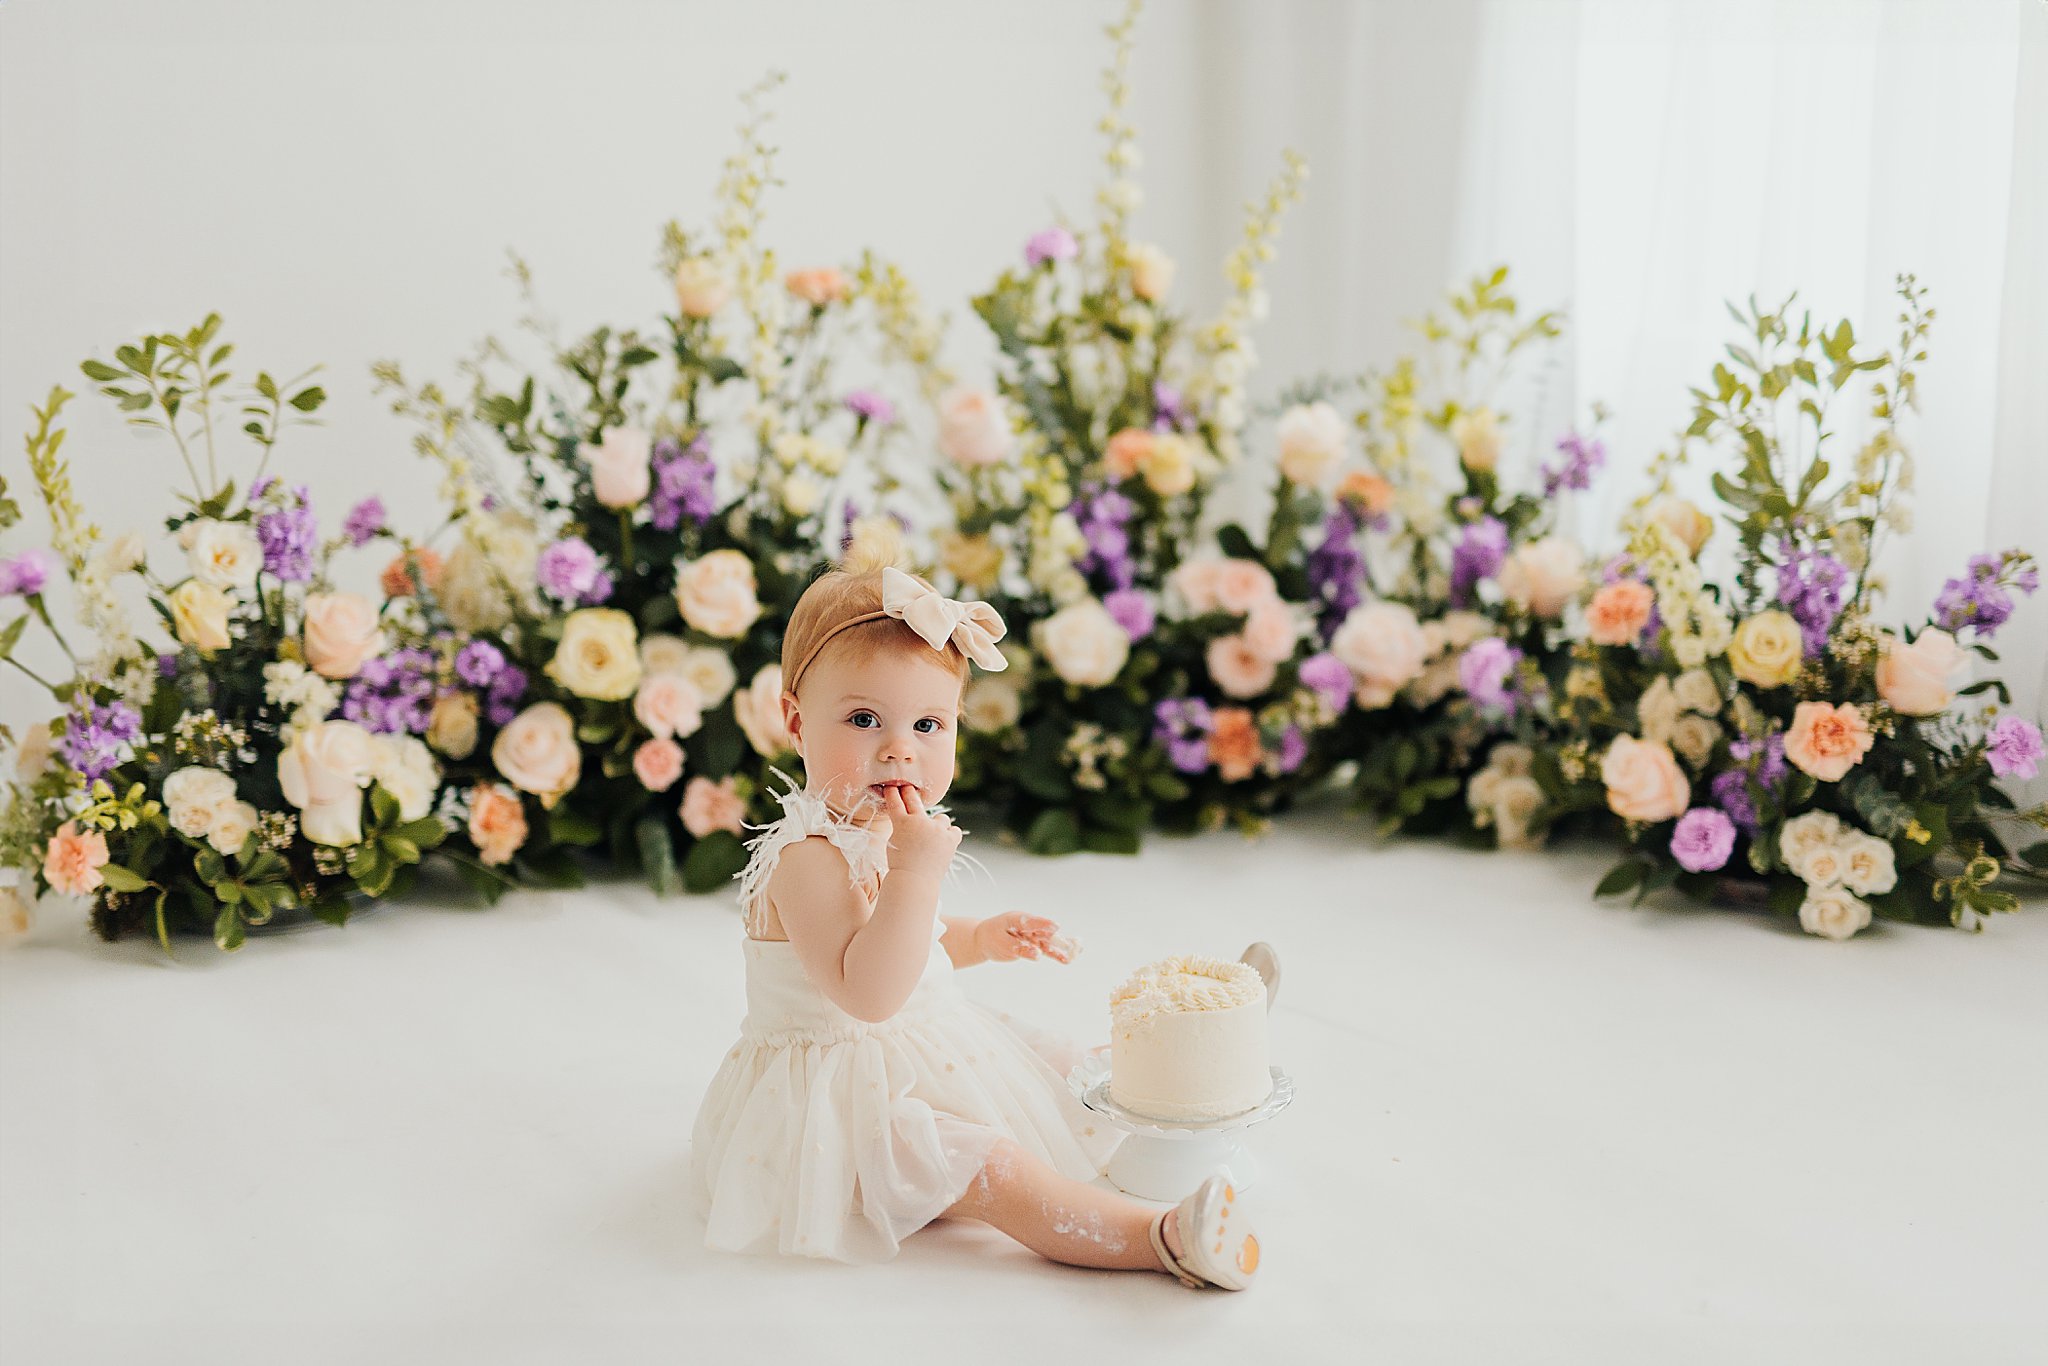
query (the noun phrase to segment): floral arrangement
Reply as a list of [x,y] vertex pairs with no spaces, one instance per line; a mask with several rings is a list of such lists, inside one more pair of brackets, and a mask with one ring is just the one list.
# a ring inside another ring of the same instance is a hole
[[[0,563],[0,590],[28,606],[0,635],[8,660],[47,689],[63,714],[13,737],[17,777],[8,787],[0,852],[38,888],[92,898],[92,927],[106,940],[152,930],[168,951],[172,933],[209,933],[222,950],[239,948],[250,928],[305,916],[344,924],[356,899],[402,894],[423,855],[441,843],[446,828],[432,810],[441,774],[428,748],[407,736],[380,736],[335,713],[385,638],[377,604],[332,585],[332,553],[386,533],[359,507],[342,537],[322,542],[308,490],[263,473],[283,428],[318,411],[326,395],[304,375],[281,382],[262,372],[244,388],[227,367],[233,352],[214,315],[186,333],[147,336],[82,369],[138,426],[163,434],[179,453],[193,488],[164,524],[182,558],[171,573],[150,564],[150,542],[134,531],[107,540],[79,504],[62,450],[61,410],[72,394],[53,389],[27,442],[31,470],[52,522],[51,551],[31,549]],[[45,626],[75,670],[73,678],[48,681],[15,655],[30,616]],[[235,419],[260,456],[246,495],[220,473],[222,434]],[[91,652],[75,652],[44,597],[57,571],[68,577]],[[135,577],[165,638],[135,628],[119,591]]]
[[[2040,576],[2032,558],[2018,551],[1973,556],[1919,624],[1894,628],[1879,621],[1875,553],[1886,533],[1908,531],[1914,462],[1901,436],[1934,313],[1912,276],[1901,277],[1898,344],[1882,354],[1861,349],[1849,321],[1817,329],[1789,308],[1732,310],[1745,333],[1694,397],[1693,418],[1676,453],[1657,462],[1654,486],[1631,514],[1629,547],[1592,594],[1566,695],[1575,737],[1555,752],[1555,769],[1539,768],[1559,810],[1603,808],[1621,820],[1633,850],[1599,885],[1601,895],[1673,887],[1703,900],[1746,888],[1811,933],[1842,940],[1879,917],[1978,926],[1980,916],[2017,907],[2002,878],[2048,871],[2048,841],[2015,848],[2013,835],[2048,825],[2048,806],[2019,811],[1997,780],[2035,775],[2044,750],[2039,726],[2013,712],[1966,699],[2009,700],[1996,678],[1964,682],[1974,658],[1997,660],[1988,642]],[[1732,583],[1710,582],[1697,559],[1716,522],[1669,491],[1692,443],[1735,452],[1711,482],[1734,538]],[[1837,470],[1839,407],[1860,376],[1870,376],[1869,436]]]
[[444,560],[430,556],[409,592],[411,629],[392,667],[419,668],[441,700],[404,718],[451,762],[457,857],[471,883],[489,898],[522,881],[574,881],[576,848],[601,848],[613,866],[638,868],[656,891],[716,888],[743,865],[742,821],[767,816],[766,765],[795,765],[780,716],[780,639],[791,607],[815,570],[863,537],[896,542],[904,519],[888,505],[902,488],[890,456],[905,440],[895,401],[877,387],[849,387],[834,371],[866,346],[937,393],[937,329],[898,270],[868,254],[852,266],[782,270],[759,240],[762,193],[773,180],[765,98],[778,76],[749,93],[740,149],[725,165],[710,233],[667,225],[658,264],[676,305],[655,330],[599,328],[566,345],[534,318],[551,363],[538,375],[517,369],[505,347],[489,341],[466,367],[471,392],[457,404],[435,386],[410,387],[394,364],[378,368],[399,409],[421,423],[420,450],[444,465],[455,545]]
[[[1280,214],[1298,196],[1305,169],[1296,156],[1249,216],[1244,239],[1226,264],[1231,288],[1220,317],[1195,331],[1168,304],[1176,264],[1157,246],[1131,236],[1139,149],[1127,116],[1137,3],[1108,28],[1114,55],[1105,76],[1108,179],[1098,191],[1093,229],[1058,224],[1031,235],[1023,259],[973,302],[1001,351],[997,392],[955,387],[940,399],[940,481],[952,505],[952,524],[938,535],[938,569],[963,594],[987,596],[1009,622],[1011,668],[970,684],[960,791],[1002,807],[1006,824],[1035,852],[1134,851],[1158,807],[1189,807],[1196,794],[1172,756],[1200,731],[1226,772],[1268,763],[1264,741],[1245,724],[1249,711],[1187,713],[1178,728],[1158,710],[1159,699],[1192,700],[1202,693],[1208,656],[1204,602],[1168,599],[1168,578],[1196,552],[1206,494],[1240,452],[1245,380],[1255,357],[1246,330],[1265,308],[1257,270],[1270,256]],[[1293,638],[1283,643],[1278,599],[1269,602],[1258,639],[1276,670],[1294,657]]]

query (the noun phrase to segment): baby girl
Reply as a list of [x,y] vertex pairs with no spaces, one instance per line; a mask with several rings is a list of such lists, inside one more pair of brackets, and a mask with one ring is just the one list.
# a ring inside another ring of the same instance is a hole
[[957,718],[970,664],[1001,670],[1003,622],[987,603],[957,603],[893,566],[849,564],[818,577],[797,602],[783,644],[783,714],[807,782],[779,795],[785,813],[750,843],[752,858],[740,877],[748,1006],[740,1037],[709,1084],[693,1129],[693,1188],[710,1247],[737,1252],[778,1252],[860,1263],[892,1259],[908,1234],[942,1217],[985,1221],[1048,1259],[1077,1266],[1168,1272],[1190,1287],[1246,1288],[1258,1264],[1258,1242],[1233,1188],[1213,1175],[1176,1208],[1159,1211],[1092,1184],[1122,1136],[1070,1096],[1063,1077],[1083,1055],[1069,1043],[966,998],[954,970],[984,962],[1073,955],[1052,920],[1019,912],[980,921],[939,916],[940,892],[962,834],[939,806],[954,776]]

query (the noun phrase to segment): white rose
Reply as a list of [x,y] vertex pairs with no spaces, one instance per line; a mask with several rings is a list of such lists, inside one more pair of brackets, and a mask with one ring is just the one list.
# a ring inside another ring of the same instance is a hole
[[259,820],[259,811],[251,803],[237,800],[228,803],[221,808],[206,835],[213,848],[224,856],[239,853],[248,836],[256,827]]
[[675,669],[697,692],[704,710],[714,709],[731,695],[736,685],[736,672],[729,656],[723,649],[707,646],[692,646]]
[[1497,414],[1486,408],[1479,408],[1462,413],[1452,421],[1449,432],[1459,449],[1461,463],[1468,469],[1479,472],[1491,472],[1496,468],[1502,444]]
[[1102,686],[1114,681],[1128,659],[1129,637],[1099,601],[1087,596],[1064,607],[1034,628],[1034,644],[1060,678],[1074,686]]
[[1803,878],[1811,888],[1822,888],[1840,885],[1846,870],[1843,848],[1841,844],[1832,844],[1814,850],[1806,856]]
[[166,777],[163,786],[163,802],[172,825],[186,836],[196,839],[204,837],[214,824],[222,809],[236,800],[237,790],[233,778],[220,770],[201,766],[189,766],[178,769]]
[[605,430],[598,444],[582,443],[580,449],[590,469],[594,496],[600,504],[615,509],[633,508],[648,498],[652,483],[650,434],[642,428],[616,427]]
[[823,496],[823,490],[817,481],[807,475],[796,473],[787,477],[782,484],[780,495],[784,507],[792,516],[800,519],[814,512]]
[[352,845],[361,841],[361,788],[370,781],[371,734],[355,722],[331,720],[291,733],[292,738],[278,760],[278,778],[284,797],[300,811],[300,827],[311,842],[332,846]]
[[941,453],[956,464],[966,467],[995,465],[1008,457],[1014,446],[1014,438],[1000,400],[994,395],[982,390],[955,388],[940,399],[940,420],[937,443]]
[[1320,402],[1292,407],[1283,414],[1278,426],[1279,464],[1283,477],[1295,484],[1307,487],[1322,487],[1343,452],[1345,432],[1343,420],[1331,403]]
[[1842,846],[1842,883],[1851,891],[1862,896],[1886,893],[1893,889],[1897,882],[1894,850],[1889,842],[1868,834],[1857,832],[1850,835]]
[[1839,941],[1848,939],[1870,923],[1871,915],[1867,904],[1841,887],[1811,888],[1798,911],[1801,926],[1806,932]]
[[370,758],[371,779],[399,801],[401,821],[412,821],[425,816],[431,808],[440,780],[439,767],[428,747],[419,739],[403,734],[386,734],[375,737]]
[[771,664],[760,669],[746,688],[735,695],[733,701],[735,716],[750,744],[759,755],[772,758],[793,748],[793,742],[786,725],[782,710],[783,674],[780,666]]
[[643,636],[640,641],[639,652],[644,673],[681,672],[692,648],[681,637],[670,634],[653,633]]
[[983,733],[1001,732],[1016,724],[1021,715],[1021,692],[1001,676],[985,676],[975,677],[967,686],[961,709],[962,722],[971,730]]
[[224,523],[209,518],[186,525],[180,535],[181,544],[185,545],[193,577],[214,588],[244,590],[253,586],[263,563],[261,544],[255,532],[247,523]]
[[1555,619],[1578,593],[1584,582],[1583,554],[1579,547],[1563,537],[1549,536],[1522,547],[1509,556],[1500,571],[1499,582],[1505,597],[1541,619]]
[[1148,301],[1157,301],[1170,290],[1176,268],[1175,262],[1160,248],[1151,243],[1132,243],[1129,249],[1128,256],[1133,292],[1139,297]]
[[1400,689],[1420,674],[1427,654],[1421,628],[1413,612],[1403,604],[1377,601],[1357,607],[1347,616],[1330,641],[1329,650],[1352,671],[1357,680],[1357,699],[1359,706],[1370,709],[1387,706]]
[[131,530],[122,534],[101,551],[99,557],[100,563],[108,577],[140,569],[146,562],[147,544],[139,533]]
[[1836,816],[1822,811],[1810,811],[1784,822],[1779,838],[1780,856],[1793,874],[1804,879],[1807,862],[1816,852],[1834,847],[1843,837],[1845,828]]
[[714,315],[731,296],[731,287],[715,263],[707,257],[692,257],[680,262],[674,274],[674,284],[680,312],[687,317],[704,318]]

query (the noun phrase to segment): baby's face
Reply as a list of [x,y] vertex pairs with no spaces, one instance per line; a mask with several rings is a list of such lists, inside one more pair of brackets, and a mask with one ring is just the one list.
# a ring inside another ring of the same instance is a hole
[[808,789],[837,811],[864,819],[878,814],[889,786],[911,786],[926,807],[942,801],[954,775],[961,682],[951,669],[935,658],[890,651],[851,665],[838,653],[829,651],[804,673],[800,694],[783,693],[784,719],[805,765]]

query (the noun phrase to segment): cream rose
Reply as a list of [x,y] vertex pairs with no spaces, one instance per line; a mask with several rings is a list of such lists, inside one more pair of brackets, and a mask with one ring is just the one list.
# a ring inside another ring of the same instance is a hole
[[1727,649],[1727,659],[1737,677],[1758,687],[1781,687],[1796,679],[1802,666],[1804,645],[1801,630],[1796,620],[1783,611],[1767,610],[1746,618],[1736,627]]
[[1195,445],[1189,438],[1173,433],[1161,433],[1156,435],[1149,452],[1141,465],[1141,472],[1148,488],[1161,497],[1174,497],[1192,490],[1196,483],[1198,459]]
[[350,720],[328,720],[291,733],[292,738],[278,760],[278,779],[285,799],[300,811],[300,827],[311,842],[331,846],[351,846],[361,841],[362,788],[371,780],[372,738],[369,732]]
[[431,810],[440,780],[439,766],[426,744],[414,737],[404,734],[385,734],[374,737],[370,759],[371,779],[399,802],[401,821],[422,819]]
[[941,398],[937,443],[941,453],[956,464],[965,467],[989,466],[1000,463],[1012,453],[1015,440],[1000,400],[993,394],[978,389],[954,388]]
[[981,733],[998,733],[1016,724],[1021,715],[1021,692],[1002,675],[979,675],[969,682],[962,701],[961,720],[968,729]]
[[703,319],[715,315],[731,296],[731,286],[713,261],[706,257],[693,257],[684,260],[677,267],[673,280],[680,312],[687,317]]
[[1279,465],[1283,477],[1292,483],[1306,487],[1323,487],[1344,451],[1345,422],[1329,402],[1319,402],[1291,407],[1283,414],[1278,425]]
[[1176,270],[1176,263],[1162,250],[1153,243],[1131,243],[1127,255],[1133,292],[1146,301],[1157,301],[1170,290]]
[[1667,676],[1658,675],[1637,701],[1638,728],[1643,738],[1658,743],[1668,743],[1674,731],[1682,708]]
[[792,750],[794,745],[782,711],[783,673],[780,665],[772,664],[760,669],[745,689],[733,695],[733,704],[736,720],[757,754],[771,758]]
[[643,672],[649,674],[683,671],[692,647],[680,637],[671,634],[652,633],[641,636],[639,649]]
[[1812,881],[1808,869],[1816,855],[1832,849],[1845,838],[1845,828],[1836,816],[1823,811],[1810,811],[1786,821],[1781,828],[1779,836],[1779,854],[1789,871],[1803,880]]
[[225,591],[196,579],[187,579],[168,595],[176,635],[184,643],[205,654],[226,648],[230,643],[227,621],[232,604]]
[[1451,421],[1450,434],[1458,448],[1461,462],[1467,469],[1477,472],[1492,472],[1497,466],[1502,444],[1498,417],[1490,408],[1478,408],[1461,413]]
[[519,789],[539,797],[544,808],[551,809],[562,796],[577,785],[581,769],[581,753],[576,742],[574,722],[569,712],[557,702],[540,702],[526,708],[498,733],[490,754],[497,772]]
[[1968,655],[1948,631],[1928,628],[1908,644],[1887,633],[1876,672],[1876,685],[1882,699],[1898,713],[1914,716],[1934,715],[1946,710],[1955,697],[1955,685],[1968,667]]
[[1128,659],[1129,636],[1096,598],[1085,597],[1066,606],[1034,627],[1034,644],[1060,679],[1074,686],[1102,686],[1114,682]]
[[207,832],[207,839],[215,850],[224,855],[238,854],[250,833],[256,829],[260,816],[256,807],[249,802],[237,800],[227,803],[217,814],[214,822]]
[[1811,888],[1797,911],[1801,927],[1808,933],[1839,941],[1848,939],[1870,924],[1871,914],[1867,904],[1841,887]]
[[185,546],[192,575],[201,582],[218,589],[246,590],[253,586],[264,562],[259,537],[247,523],[227,523],[209,519],[188,523],[180,534],[181,543]]
[[702,727],[703,700],[693,685],[679,673],[656,673],[643,678],[635,695],[633,706],[636,718],[657,738],[687,738]]
[[1690,793],[1689,783],[1670,749],[1665,745],[1624,735],[1615,738],[1602,760],[1601,773],[1609,808],[1628,821],[1657,822],[1676,818],[1688,809]]
[[1331,638],[1329,650],[1351,670],[1356,680],[1356,700],[1361,707],[1372,709],[1389,705],[1398,691],[1421,673],[1427,654],[1423,632],[1413,612],[1404,605],[1382,600],[1359,606],[1348,615]]
[[1858,832],[1849,836],[1840,846],[1842,864],[1841,877],[1843,885],[1860,897],[1892,891],[1897,881],[1894,849],[1889,842],[1868,834]]
[[307,665],[324,678],[339,680],[354,677],[365,661],[383,652],[387,644],[375,605],[362,595],[346,592],[308,594],[304,602],[303,642]]
[[1508,599],[1540,619],[1556,619],[1577,595],[1584,583],[1584,558],[1579,546],[1561,536],[1547,536],[1518,549],[1507,558],[1498,576],[1502,592]]
[[162,790],[164,807],[171,824],[182,834],[195,839],[202,838],[212,829],[221,812],[238,798],[234,778],[220,770],[201,766],[187,766],[174,771],[165,778]]
[[622,610],[610,608],[584,608],[571,612],[565,620],[560,642],[545,672],[576,696],[596,700],[616,701],[631,696],[642,678],[636,628],[631,616]]
[[478,738],[478,703],[475,694],[460,691],[444,694],[438,698],[430,715],[426,738],[428,744],[449,758],[459,760],[467,758],[474,752]]
[[1688,710],[1708,716],[1717,715],[1723,703],[1720,688],[1713,675],[1705,669],[1695,668],[1684,671],[1676,680],[1674,691],[1678,701]]
[[1526,775],[1510,775],[1501,779],[1491,809],[1499,846],[1511,849],[1526,849],[1540,846],[1541,841],[1531,835],[1530,823],[1543,803],[1543,791],[1534,778]]
[[1707,763],[1721,735],[1721,728],[1714,720],[1695,714],[1686,714],[1675,722],[1671,737],[1672,747],[1695,769],[1702,769]]
[[1681,497],[1667,494],[1656,498],[1645,512],[1650,523],[1665,527],[1691,555],[1696,558],[1714,531],[1712,519],[1693,503]]
[[648,497],[652,486],[651,437],[643,428],[616,427],[605,430],[598,445],[583,442],[580,449],[591,472],[593,492],[598,502],[609,508],[620,509],[636,507]]
[[757,582],[752,563],[743,552],[733,549],[714,550],[692,561],[679,562],[674,595],[684,621],[694,629],[711,636],[730,639],[742,636],[761,615],[762,608],[757,595]]

